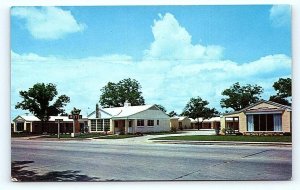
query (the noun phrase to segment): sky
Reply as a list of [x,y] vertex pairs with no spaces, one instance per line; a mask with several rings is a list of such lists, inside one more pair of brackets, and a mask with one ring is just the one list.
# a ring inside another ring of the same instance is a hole
[[29,112],[25,110],[16,110],[15,105],[22,100],[18,91],[30,89],[36,82],[53,83],[57,85],[59,95],[65,94],[70,97],[71,101],[66,107],[66,111],[70,112],[73,107],[81,109],[83,116],[95,110],[95,104],[99,102],[100,89],[109,82],[117,82],[126,78],[138,79],[142,87],[142,94],[145,99],[146,104],[159,104],[164,106],[168,112],[173,110],[180,114],[190,98],[199,96],[209,102],[209,107],[214,107],[221,112],[226,111],[220,107],[221,94],[223,90],[238,82],[242,84],[256,84],[262,86],[264,90],[262,98],[267,100],[269,96],[276,93],[271,85],[280,78],[291,77],[292,62],[291,53],[291,6],[284,5],[230,6],[123,6],[47,7],[12,7],[11,12],[11,118]]

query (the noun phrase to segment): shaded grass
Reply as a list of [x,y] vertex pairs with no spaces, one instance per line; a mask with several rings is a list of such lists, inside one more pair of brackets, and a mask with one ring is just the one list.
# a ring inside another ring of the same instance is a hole
[[22,137],[27,137],[36,136],[34,134],[26,133],[11,133],[11,137],[13,138]]
[[292,142],[292,137],[290,136],[241,136],[221,135],[217,136],[215,135],[189,135],[185,136],[173,136],[163,137],[153,138],[149,140],[175,140],[194,141],[235,141],[254,142]]

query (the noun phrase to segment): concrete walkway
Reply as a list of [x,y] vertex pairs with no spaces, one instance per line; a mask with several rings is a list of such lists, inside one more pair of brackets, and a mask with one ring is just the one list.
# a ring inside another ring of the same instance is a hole
[[94,141],[98,141],[103,143],[114,144],[148,144],[153,143],[153,141],[148,139],[163,137],[172,136],[176,136],[195,135],[214,135],[216,131],[212,130],[186,130],[184,131],[179,131],[179,133],[175,134],[154,135],[146,135],[138,137],[129,138],[119,139],[91,139]]

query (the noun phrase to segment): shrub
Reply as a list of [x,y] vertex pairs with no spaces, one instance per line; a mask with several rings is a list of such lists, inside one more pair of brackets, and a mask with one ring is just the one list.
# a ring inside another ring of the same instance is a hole
[[219,128],[215,128],[215,132],[217,136],[218,134],[219,136],[220,130]]
[[177,132],[177,128],[175,126],[171,126],[171,132]]
[[223,128],[221,130],[223,134],[226,134],[226,130],[227,129]]
[[135,135],[139,136],[143,136],[143,133],[139,132],[136,132]]

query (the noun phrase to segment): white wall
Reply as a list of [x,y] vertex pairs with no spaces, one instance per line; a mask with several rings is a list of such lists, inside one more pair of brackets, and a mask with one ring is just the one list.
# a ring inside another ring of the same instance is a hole
[[[143,111],[128,117],[128,119],[134,119],[133,126],[134,128],[135,126],[135,132],[139,132],[144,133],[149,132],[153,132],[170,131],[170,117],[166,114],[160,110],[155,110],[150,109]],[[137,126],[137,119],[143,119],[144,121],[144,126]],[[154,120],[154,126],[147,126],[147,121],[150,120]],[[159,120],[159,125],[157,125],[157,120]]]
[[[170,131],[170,128],[169,123],[170,123],[169,119],[154,119],[154,126],[147,126],[147,119],[144,119],[144,126],[137,126],[136,123],[136,119],[133,126],[135,127],[135,132],[139,132],[143,133],[150,132],[157,132],[166,131]],[[157,125],[157,120],[159,120],[159,125]]]

